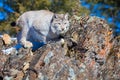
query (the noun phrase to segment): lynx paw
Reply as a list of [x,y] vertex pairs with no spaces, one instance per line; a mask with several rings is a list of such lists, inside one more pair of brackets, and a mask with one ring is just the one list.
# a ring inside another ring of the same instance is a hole
[[66,43],[65,42],[65,41],[62,37],[62,40],[61,38],[59,42],[62,44]]
[[27,41],[26,41],[23,46],[25,47],[23,48],[29,48],[33,47],[33,44],[31,42]]

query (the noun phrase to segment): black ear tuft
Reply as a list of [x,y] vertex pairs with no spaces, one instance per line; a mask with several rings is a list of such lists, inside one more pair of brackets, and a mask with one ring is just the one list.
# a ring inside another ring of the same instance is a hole
[[14,26],[12,27],[16,26],[16,22],[11,22],[11,26]]
[[3,80],[3,78],[4,77],[0,76],[0,80]]

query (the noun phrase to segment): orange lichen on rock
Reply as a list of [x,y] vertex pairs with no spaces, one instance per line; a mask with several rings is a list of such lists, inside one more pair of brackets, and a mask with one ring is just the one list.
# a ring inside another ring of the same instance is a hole
[[92,60],[89,65],[89,67],[93,67],[94,66],[96,62],[93,60]]
[[118,53],[117,56],[120,60],[120,53]]
[[110,41],[111,39],[111,35],[114,33],[112,31],[108,31],[106,34],[105,41],[105,47],[102,49],[101,50],[99,53],[99,54],[101,57],[105,57],[107,53],[108,54],[110,50],[110,48],[111,50],[113,45]]

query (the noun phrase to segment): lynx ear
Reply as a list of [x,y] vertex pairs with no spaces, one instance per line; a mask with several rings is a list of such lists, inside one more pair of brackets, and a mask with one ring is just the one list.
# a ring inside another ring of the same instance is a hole
[[64,16],[65,19],[68,19],[69,14],[67,12]]
[[58,14],[54,14],[53,18],[54,16],[54,18],[58,18]]

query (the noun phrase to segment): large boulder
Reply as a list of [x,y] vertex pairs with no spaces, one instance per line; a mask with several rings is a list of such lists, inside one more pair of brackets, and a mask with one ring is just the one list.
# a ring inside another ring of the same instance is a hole
[[120,38],[118,37],[114,38],[112,29],[109,26],[106,22],[106,21],[97,17],[81,16],[83,17],[76,16],[72,16],[71,19],[71,27],[69,31],[65,34],[60,36],[63,38],[59,41],[55,42],[51,42],[41,47],[37,50],[34,52],[31,51],[31,49],[27,49],[21,48],[18,52],[18,53],[15,52],[10,55],[5,56],[1,56],[0,60],[1,62],[4,58],[5,60],[1,63],[3,63],[0,67],[1,74],[1,78],[4,78],[4,80],[12,79],[13,80],[64,80],[116,80],[120,79],[120,75],[119,77],[120,71],[120,47],[119,42],[120,44]]

